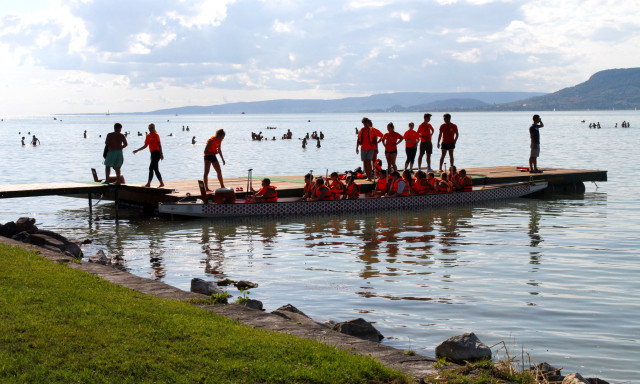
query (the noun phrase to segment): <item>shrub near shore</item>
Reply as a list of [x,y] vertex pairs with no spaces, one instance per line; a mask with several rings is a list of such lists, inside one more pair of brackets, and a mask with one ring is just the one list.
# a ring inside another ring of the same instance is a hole
[[47,261],[23,249],[0,244],[0,330],[0,381],[25,382],[209,382],[242,383],[258,382],[279,383],[324,383],[329,382],[352,383],[384,382],[405,383],[410,379],[400,373],[386,368],[372,359],[355,356],[323,344],[286,335],[254,329],[184,303],[147,296],[104,281],[95,276]]

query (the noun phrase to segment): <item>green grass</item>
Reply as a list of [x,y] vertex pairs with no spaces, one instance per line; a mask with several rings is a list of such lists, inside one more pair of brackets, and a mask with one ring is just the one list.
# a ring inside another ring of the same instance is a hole
[[401,373],[386,368],[371,358],[361,357],[318,343],[286,335],[254,329],[185,303],[155,298],[106,282],[95,276],[45,260],[25,250],[0,244],[0,382],[129,383],[157,382],[186,383],[356,383],[409,382]]
[[445,359],[438,359],[437,363],[434,367],[438,368],[439,372],[437,376],[424,378],[424,382],[430,384],[498,384],[503,383],[534,384],[538,383],[531,372],[515,369],[512,361],[508,360],[500,360],[497,362],[486,360],[466,364],[461,366],[455,365],[448,365]]

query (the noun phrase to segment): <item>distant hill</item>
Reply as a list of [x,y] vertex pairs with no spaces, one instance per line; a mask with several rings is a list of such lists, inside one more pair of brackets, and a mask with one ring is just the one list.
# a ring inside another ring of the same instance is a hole
[[550,94],[498,105],[480,107],[479,110],[497,111],[512,110],[530,111],[553,110],[614,110],[634,109],[640,106],[640,68],[629,68],[627,69],[611,69],[598,72],[591,76],[588,81]]
[[297,100],[293,99],[287,99],[251,102],[243,102],[209,106],[188,106],[152,111],[147,114],[238,114],[242,113],[255,114],[282,113],[339,113],[403,111],[414,112],[440,110],[458,110],[474,108],[490,105],[506,103],[542,95],[545,93],[537,92],[472,92],[450,93],[400,92],[396,93],[378,94],[365,97],[354,97],[330,100],[310,99]]

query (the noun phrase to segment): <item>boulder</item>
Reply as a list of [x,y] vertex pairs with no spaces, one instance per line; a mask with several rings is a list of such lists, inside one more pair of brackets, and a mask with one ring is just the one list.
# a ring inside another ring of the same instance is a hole
[[11,222],[4,223],[6,224],[0,226],[0,236],[11,238],[16,235],[21,231],[18,227],[15,222],[11,221]]
[[252,299],[247,299],[244,305],[246,307],[263,311],[263,304],[261,301]]
[[586,380],[591,384],[608,384],[610,383],[602,379],[596,378],[587,378]]
[[217,282],[218,287],[219,286],[223,286],[234,285],[237,283],[235,281],[227,278],[224,279]]
[[376,342],[380,342],[384,337],[372,324],[361,318],[357,318],[348,321],[337,323],[333,326],[333,330],[356,337],[362,339]]
[[466,361],[475,361],[485,359],[491,359],[492,355],[490,348],[480,341],[474,333],[470,332],[452,337],[444,341],[437,346],[435,350],[437,358],[444,358],[457,363],[463,363]]
[[561,374],[561,368],[556,368],[545,362],[538,364],[533,367],[532,371],[537,371],[544,376],[545,379],[550,382],[553,381],[562,381],[563,377]]
[[35,225],[36,218],[21,217],[16,221],[16,225],[20,230],[21,231],[32,232],[37,230],[37,228]]
[[92,263],[100,264],[105,265],[115,265],[119,264],[122,258],[116,255],[111,254],[107,255],[100,249],[97,254],[92,256],[89,256],[88,261]]
[[190,292],[200,293],[205,295],[210,296],[215,293],[223,293],[224,291],[217,286],[214,282],[209,282],[199,278],[193,278],[191,281],[191,285]]
[[67,251],[72,254],[76,258],[81,258],[83,254],[80,247],[76,242],[68,240],[67,238],[55,232],[48,230],[36,230],[32,235],[44,235],[56,239],[64,244],[60,247],[60,251],[63,252]]
[[572,373],[566,376],[562,382],[562,384],[590,384],[589,382],[578,373],[576,372],[577,373]]
[[259,284],[251,282],[242,280],[235,283],[234,284],[235,287],[239,290],[245,290],[255,288],[257,288]]
[[310,318],[307,315],[292,305],[291,304],[287,304],[285,305],[280,307],[275,311],[282,311],[296,313],[305,317]]
[[16,234],[11,237],[14,240],[24,242],[30,237],[30,235],[27,231],[23,231]]
[[64,247],[64,242],[61,241],[47,235],[41,234],[32,234],[25,240],[31,244],[39,246],[49,245],[55,247],[58,251],[62,251]]

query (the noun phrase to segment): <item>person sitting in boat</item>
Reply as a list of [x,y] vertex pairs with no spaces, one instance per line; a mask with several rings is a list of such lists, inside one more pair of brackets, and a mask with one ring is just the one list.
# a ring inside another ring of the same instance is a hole
[[310,199],[313,195],[313,193],[315,188],[315,184],[313,181],[313,177],[311,173],[309,173],[304,176],[305,184],[303,191],[303,193],[302,200],[306,200]]
[[453,185],[454,179],[455,181],[458,177],[457,167],[452,165],[449,170],[448,178],[448,182],[449,180]]
[[388,192],[385,196],[388,197],[394,197],[409,196],[409,189],[404,181],[401,176],[399,172],[395,171],[390,174],[390,184]]
[[344,199],[358,199],[360,195],[360,188],[358,184],[355,182],[356,177],[352,174],[347,177],[346,182],[347,182],[344,197]]
[[451,192],[453,188],[452,183],[448,180],[448,176],[446,172],[442,172],[440,180],[438,180],[437,188],[437,192],[440,193],[447,193]]
[[252,187],[250,191],[254,192],[254,196],[252,198],[251,202],[254,203],[262,202],[266,203],[277,202],[278,200],[278,196],[275,185],[274,187],[269,184],[271,183],[269,178],[264,178],[262,181],[262,187],[259,191],[255,191]]
[[420,195],[431,194],[435,192],[435,189],[432,183],[427,180],[427,174],[421,170],[416,172],[416,179],[413,185],[411,192],[412,195]]
[[458,174],[456,178],[454,178],[453,182],[454,190],[459,191],[471,191],[472,189],[472,179],[466,174],[466,170],[462,169]]
[[414,186],[415,181],[412,175],[412,171],[410,170],[404,170],[402,174],[403,181],[405,181],[406,186],[409,191],[410,194]]
[[339,176],[337,172],[333,172],[330,176],[331,184],[330,182],[329,189],[330,191],[333,195],[334,200],[336,200],[341,199],[343,194],[345,190],[345,186],[343,182],[339,179]]
[[390,179],[387,175],[386,170],[380,170],[380,177],[376,183],[375,189],[367,197],[381,197],[387,194],[388,188],[390,184]]
[[315,185],[314,191],[312,197],[307,201],[328,201],[333,200],[333,195],[325,184],[324,179],[321,177],[316,180]]

